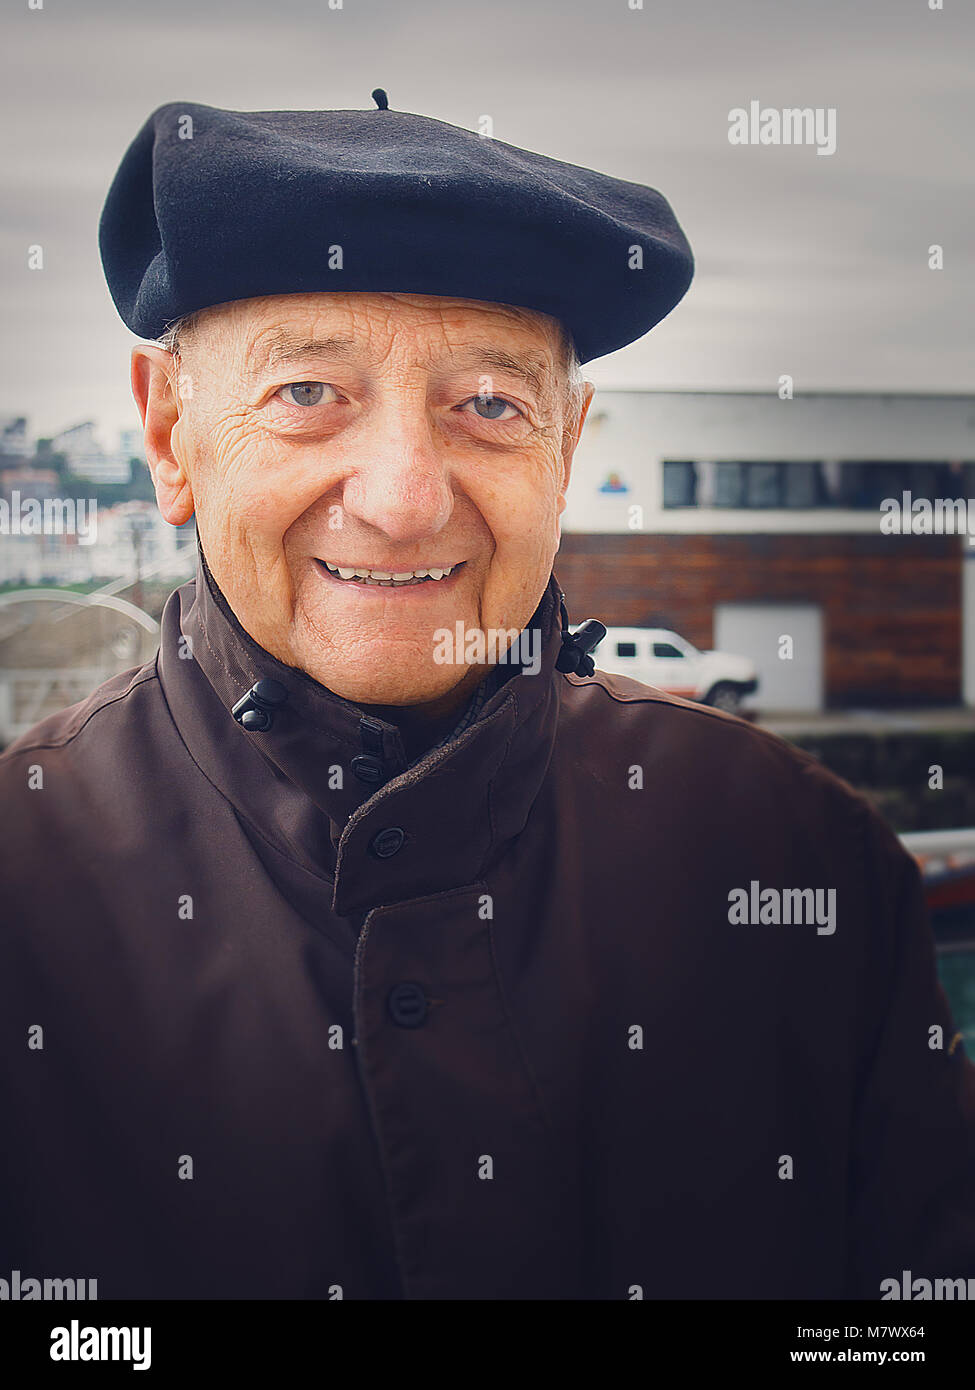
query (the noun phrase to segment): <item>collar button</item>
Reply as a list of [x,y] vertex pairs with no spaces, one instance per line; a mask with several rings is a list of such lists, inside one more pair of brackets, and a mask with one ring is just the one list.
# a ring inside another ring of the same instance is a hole
[[383,766],[380,760],[371,756],[362,754],[352,758],[351,767],[356,778],[368,784],[378,784],[384,780]]
[[270,730],[273,724],[275,712],[288,700],[288,692],[282,684],[270,678],[264,678],[256,682],[252,687],[232,708],[231,712],[235,720],[248,732],[265,732]]

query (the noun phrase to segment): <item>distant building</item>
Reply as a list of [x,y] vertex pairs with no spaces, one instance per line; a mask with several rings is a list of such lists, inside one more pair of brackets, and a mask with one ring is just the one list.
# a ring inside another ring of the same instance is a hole
[[35,468],[28,465],[6,466],[5,461],[0,457],[0,494],[9,501],[13,492],[17,491],[24,496],[29,496],[41,499],[55,496],[59,486],[59,476],[54,470]]
[[0,459],[26,460],[31,451],[27,436],[27,416],[0,416]]
[[128,459],[136,458],[145,461],[144,442],[144,432],[140,429],[134,428],[120,431],[119,436],[119,456]]
[[[975,703],[975,546],[965,534],[924,534],[923,516],[912,523],[909,510],[919,500],[959,503],[952,512],[975,531],[975,397],[823,393],[782,400],[773,394],[598,390],[574,460],[557,566],[573,622],[596,616],[610,626],[659,626],[676,630],[699,647],[742,652],[757,661],[762,683],[754,702],[766,710],[921,703]],[[883,504],[891,499],[907,511],[908,535],[882,530]]]
[[79,557],[75,537],[64,534],[34,534],[23,526],[23,509],[36,503],[40,506],[59,496],[60,480],[54,469],[39,469],[24,465],[8,467],[0,457],[0,584],[26,585],[53,582],[65,584],[82,581],[87,577],[87,565],[84,557]]
[[131,481],[131,464],[129,454],[121,450],[115,453],[106,453],[96,435],[94,422],[87,421],[66,429],[53,438],[51,445],[53,452],[64,454],[68,471],[76,477],[98,483],[126,484]]
[[98,542],[92,549],[95,553],[92,562],[99,577],[123,578],[132,582],[139,578],[172,575],[174,584],[183,582],[192,572],[195,555],[195,525],[176,528],[165,521],[154,502],[130,501],[99,511]]
[[[5,503],[15,499],[23,508],[23,498],[43,500],[53,496],[76,510],[85,527],[56,533],[0,534],[0,584],[24,586],[106,583],[122,580],[131,585],[143,578],[180,584],[192,575],[195,564],[195,522],[176,528],[165,521],[153,502],[131,501],[107,508],[88,498],[61,498],[56,474],[43,488],[23,472],[19,474],[0,473],[0,517]],[[15,486],[6,487],[5,478],[14,478]]]

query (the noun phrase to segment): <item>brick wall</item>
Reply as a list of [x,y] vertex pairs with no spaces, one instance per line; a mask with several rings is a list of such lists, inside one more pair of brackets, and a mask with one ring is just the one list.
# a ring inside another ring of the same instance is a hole
[[823,611],[826,700],[828,706],[959,702],[961,687],[961,544],[957,537],[854,535],[624,535],[566,533],[554,569],[564,589],[571,622],[595,616],[610,626],[659,626],[673,628],[702,649],[713,646],[713,608],[717,602],[807,602],[820,604]]

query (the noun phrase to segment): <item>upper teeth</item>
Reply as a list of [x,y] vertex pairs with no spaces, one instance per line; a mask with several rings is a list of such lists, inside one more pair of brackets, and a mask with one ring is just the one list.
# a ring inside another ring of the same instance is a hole
[[403,582],[415,578],[430,578],[438,580],[450,574],[454,566],[443,569],[419,569],[401,572],[392,572],[369,569],[352,568],[336,566],[324,561],[329,570],[343,579],[361,578],[365,579],[390,580]]

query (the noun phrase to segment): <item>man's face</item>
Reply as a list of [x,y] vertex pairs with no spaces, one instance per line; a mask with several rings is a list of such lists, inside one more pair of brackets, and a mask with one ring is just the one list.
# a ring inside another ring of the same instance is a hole
[[[482,671],[435,661],[437,629],[522,629],[538,606],[557,552],[571,459],[592,390],[574,408],[567,406],[558,327],[544,316],[479,302],[399,294],[317,294],[256,298],[209,309],[191,331],[178,374],[179,400],[173,395],[174,359],[157,346],[133,350],[133,388],[145,416],[147,449],[162,513],[174,525],[195,514],[206,560],[241,624],[265,650],[353,702],[408,705],[432,701],[477,682]],[[336,570],[369,570],[399,576],[423,569],[449,573],[411,583],[368,583],[340,577]]]

